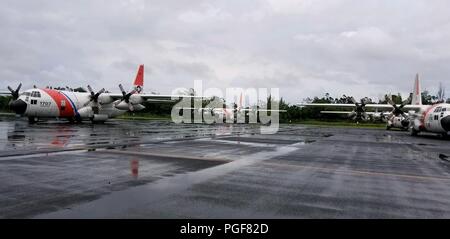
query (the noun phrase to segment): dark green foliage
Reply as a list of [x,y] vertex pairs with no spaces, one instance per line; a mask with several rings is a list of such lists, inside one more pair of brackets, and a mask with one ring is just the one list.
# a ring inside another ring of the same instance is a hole
[[80,87],[76,88],[74,88],[73,91],[76,92],[87,92],[84,88]]
[[0,112],[10,112],[9,107],[8,105],[11,99],[11,96],[0,96]]

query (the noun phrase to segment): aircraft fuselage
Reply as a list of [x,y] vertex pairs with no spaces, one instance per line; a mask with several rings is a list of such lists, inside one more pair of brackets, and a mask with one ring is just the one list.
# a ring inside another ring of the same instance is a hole
[[105,95],[100,95],[99,99],[100,107],[90,105],[90,94],[83,92],[76,92],[51,89],[39,89],[35,88],[27,90],[20,94],[19,98],[10,107],[18,114],[31,118],[65,118],[71,120],[77,120],[79,121],[85,119],[103,121],[109,118],[115,117],[125,113],[127,111],[118,109],[114,106],[114,102]]
[[450,130],[450,104],[444,103],[437,104],[430,106],[424,105],[420,112],[412,121],[412,126],[413,133],[417,133],[421,131],[436,133],[447,134]]

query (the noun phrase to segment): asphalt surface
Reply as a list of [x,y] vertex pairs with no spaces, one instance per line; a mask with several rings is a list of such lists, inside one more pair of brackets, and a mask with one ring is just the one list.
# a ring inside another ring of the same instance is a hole
[[372,129],[323,127],[296,125],[281,125],[279,132],[271,135],[260,134],[258,125],[228,124],[208,125],[186,124],[179,125],[167,122],[114,120],[103,124],[70,124],[54,121],[30,125],[24,120],[0,116],[0,218],[7,218],[450,218],[450,161],[445,157],[450,155],[450,141],[434,136],[411,137],[407,132]]

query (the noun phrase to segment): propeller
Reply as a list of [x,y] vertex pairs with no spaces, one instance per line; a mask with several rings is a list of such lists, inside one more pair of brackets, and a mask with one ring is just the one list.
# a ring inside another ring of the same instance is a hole
[[86,106],[90,104],[93,106],[99,107],[98,101],[98,97],[106,90],[103,88],[99,91],[96,93],[94,93],[93,89],[92,89],[89,84],[87,87],[89,92],[90,92],[90,97],[89,95],[90,100],[83,105]]
[[133,104],[130,103],[130,99],[131,95],[132,95],[137,92],[134,90],[133,90],[128,93],[127,94],[125,90],[124,90],[122,85],[120,84],[119,83],[119,87],[123,96],[120,102],[124,102],[128,104],[128,107],[130,111],[134,111],[134,107]]
[[22,83],[20,83],[16,89],[17,90],[13,90],[10,86],[7,86],[8,90],[10,91],[12,96],[12,100],[17,100],[19,97],[19,92],[22,85]]
[[403,110],[403,107],[411,101],[411,97],[410,97],[401,103],[400,106],[398,106],[392,101],[392,97],[390,97],[386,95],[386,99],[388,103],[392,105],[394,109],[393,110],[391,113],[391,115],[393,115],[397,116],[401,115],[406,118],[407,118],[407,116]]
[[351,97],[349,101],[356,105],[355,106],[354,111],[349,115],[353,120],[358,119],[364,119],[367,117],[365,109],[366,102],[362,98],[359,103],[353,98],[355,97]]

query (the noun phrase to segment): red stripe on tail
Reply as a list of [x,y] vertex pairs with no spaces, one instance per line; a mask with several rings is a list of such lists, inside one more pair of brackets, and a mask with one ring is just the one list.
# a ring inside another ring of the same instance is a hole
[[144,81],[144,65],[140,65],[134,82],[134,86],[139,86],[143,87]]

